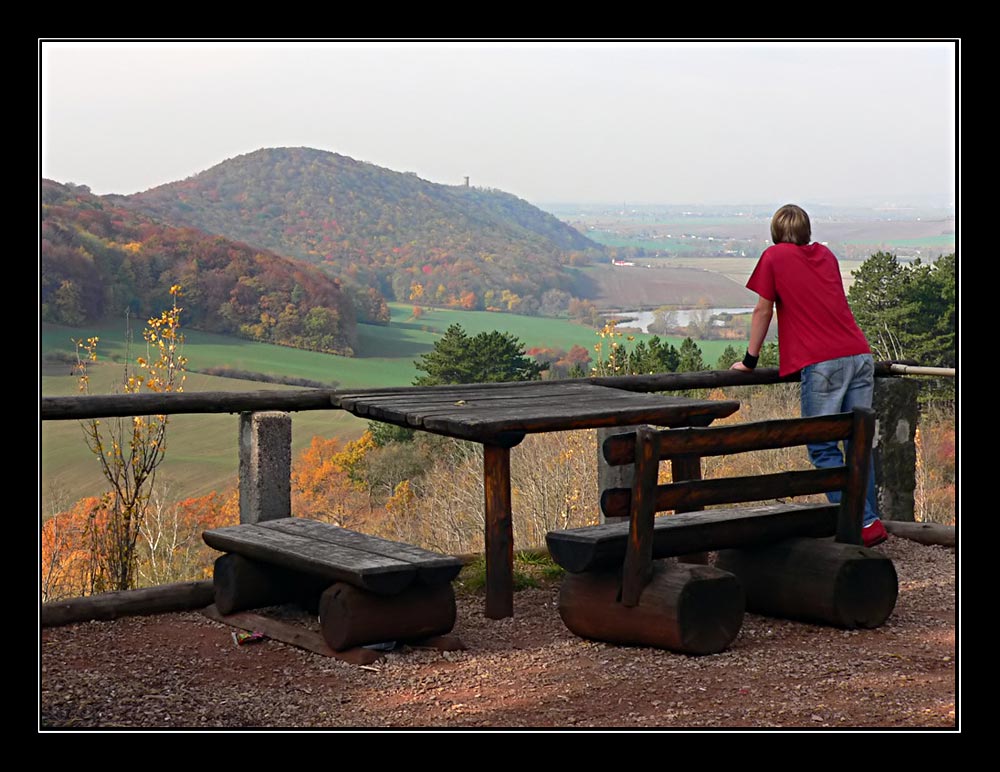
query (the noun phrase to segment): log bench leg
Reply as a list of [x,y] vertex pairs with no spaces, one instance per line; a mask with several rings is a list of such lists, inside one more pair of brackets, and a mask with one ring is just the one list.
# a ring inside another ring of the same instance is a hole
[[322,593],[319,604],[319,616],[322,635],[329,646],[336,651],[390,641],[417,641],[447,634],[452,630],[456,620],[456,605],[452,583],[432,585],[416,584],[395,595],[378,595],[338,581]]
[[307,608],[315,609],[320,594],[329,582],[266,563],[250,559],[234,553],[227,553],[216,559],[213,572],[213,581],[215,604],[219,612],[224,615],[255,608],[298,602]]
[[849,628],[875,628],[884,623],[893,611],[898,593],[898,578],[892,561],[876,551],[827,539],[793,538],[755,549],[725,550],[719,552],[715,565],[738,576],[746,591],[747,610],[764,615]]
[[638,604],[630,608],[617,601],[622,579],[619,571],[593,572],[565,575],[560,591],[559,612],[568,629],[582,637],[618,644],[648,645],[688,654],[709,654],[721,652],[731,644],[741,628],[746,603],[741,583],[731,574],[711,566],[693,565],[664,561],[653,561],[653,577],[642,591]]

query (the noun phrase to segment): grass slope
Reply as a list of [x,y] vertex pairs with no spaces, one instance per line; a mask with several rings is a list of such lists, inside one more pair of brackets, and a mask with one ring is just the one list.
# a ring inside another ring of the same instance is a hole
[[[421,353],[428,352],[450,324],[459,324],[470,334],[499,329],[514,334],[527,346],[570,348],[576,343],[592,351],[599,339],[592,329],[563,320],[483,312],[426,309],[420,319],[413,320],[411,305],[391,304],[393,322],[387,327],[359,325],[360,348],[366,355],[351,358],[294,349],[186,329],[184,354],[192,371],[218,365],[269,374],[300,377],[323,382],[336,381],[338,389],[409,385],[418,373],[414,363]],[[173,417],[168,432],[168,450],[161,471],[176,497],[199,495],[235,484],[238,468],[238,417],[233,415],[181,415]],[[64,396],[78,393],[70,362],[50,361],[55,351],[68,355],[74,351],[72,340],[98,335],[100,363],[92,368],[92,393],[109,393],[119,379],[127,351],[122,323],[111,322],[85,330],[45,324],[40,332],[40,350],[44,358],[38,383],[42,396]],[[102,488],[97,462],[86,448],[79,423],[71,421],[40,422],[39,439],[41,497],[49,503],[61,498],[68,504],[84,496],[96,495]],[[293,416],[293,457],[317,435],[341,437],[344,443],[362,434],[367,422],[338,411],[305,411]],[[301,388],[189,372],[184,391],[248,391]],[[713,363],[727,344],[721,341],[699,342],[706,362]],[[133,345],[132,358],[143,353],[141,340]],[[682,339],[670,338],[677,347]]]

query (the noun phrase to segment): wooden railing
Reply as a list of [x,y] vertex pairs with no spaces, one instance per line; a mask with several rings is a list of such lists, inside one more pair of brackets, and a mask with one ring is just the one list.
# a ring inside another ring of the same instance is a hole
[[[311,410],[336,410],[337,390],[305,389],[301,390],[264,390],[248,392],[202,392],[41,397],[40,418],[44,421],[78,420],[149,415],[218,413],[240,415],[240,522],[254,522],[288,513],[290,493],[290,464],[291,418],[288,413]],[[897,377],[905,373],[953,378],[955,370],[916,367],[913,363],[876,363],[876,410],[880,415],[875,447],[882,451],[875,464],[887,464],[894,452],[901,457],[888,466],[902,467],[894,478],[878,480],[881,485],[900,488],[881,498],[900,504],[902,510],[882,514],[888,520],[913,521],[912,493],[915,476],[915,454],[898,450],[908,445],[912,451],[917,388],[911,379]],[[751,373],[727,370],[593,378],[582,379],[598,385],[638,392],[659,392],[773,384],[799,381],[798,374],[780,377],[776,368],[760,368]],[[153,609],[189,601],[179,599],[193,598],[200,604],[209,588],[198,582],[193,595],[186,582],[174,594],[166,586],[160,594],[152,587],[153,595],[169,599],[151,601]],[[53,603],[50,616],[60,623],[82,619],[95,613],[88,603],[73,611],[73,602]],[[879,412],[879,393],[890,385],[902,387],[904,394],[894,402],[906,406],[901,417],[894,417],[895,406]],[[102,610],[103,619],[118,614],[142,612]],[[284,457],[288,463],[260,463],[264,458]],[[484,384],[483,388],[503,390],[513,384]],[[909,487],[909,504],[903,490]],[[540,384],[555,384],[561,381],[551,380]],[[355,396],[362,391],[350,390]]]
[[[264,411],[298,411],[336,409],[331,399],[341,392],[325,389],[305,389],[301,390],[265,390],[246,392],[185,392],[41,397],[41,420],[74,420],[145,415],[233,413]],[[798,373],[780,378],[777,368],[759,368],[751,373],[727,370],[623,376],[602,376],[577,379],[604,386],[639,392],[656,392],[738,386],[761,385],[799,381]],[[913,366],[881,362],[876,364],[876,378],[891,377]],[[923,371],[932,370],[941,375],[954,374],[954,370],[942,368],[918,368]],[[502,389],[511,385],[506,383],[480,384],[484,388]],[[454,386],[424,387],[428,390],[454,388]],[[547,380],[540,384],[557,384],[560,380]],[[351,390],[351,394],[361,394],[366,390]],[[394,389],[371,389],[382,393]],[[397,387],[401,390],[413,387]]]

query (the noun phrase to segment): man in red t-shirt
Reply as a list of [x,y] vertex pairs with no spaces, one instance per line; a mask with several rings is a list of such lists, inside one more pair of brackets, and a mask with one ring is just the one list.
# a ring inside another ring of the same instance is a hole
[[[763,252],[746,286],[760,296],[752,314],[749,346],[744,361],[733,364],[732,369],[752,371],[755,367],[776,306],[777,311],[779,348],[779,374],[783,376],[801,371],[801,412],[803,416],[824,415],[850,411],[855,406],[871,407],[874,385],[874,363],[869,346],[848,305],[836,256],[823,244],[811,243],[811,224],[807,213],[796,205],[785,205],[777,211],[771,221],[772,246]],[[886,540],[887,534],[877,515],[873,467],[869,472],[869,483],[862,533],[865,546],[873,546]],[[814,466],[821,468],[844,465],[844,458],[836,442],[808,444],[809,457]],[[839,501],[839,493],[829,494],[830,501]]]

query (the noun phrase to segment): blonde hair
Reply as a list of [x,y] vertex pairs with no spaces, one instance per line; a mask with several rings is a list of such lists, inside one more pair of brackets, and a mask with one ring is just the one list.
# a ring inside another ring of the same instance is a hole
[[807,245],[811,239],[811,224],[808,214],[799,206],[792,204],[787,204],[778,209],[771,219],[771,235],[773,243],[791,243],[799,245]]

